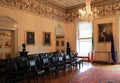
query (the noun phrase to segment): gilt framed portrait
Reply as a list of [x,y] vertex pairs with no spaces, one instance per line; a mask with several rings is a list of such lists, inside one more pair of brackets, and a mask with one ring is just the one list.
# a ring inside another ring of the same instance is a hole
[[46,46],[50,46],[51,44],[51,32],[43,32],[43,45]]
[[111,38],[112,34],[112,23],[106,23],[102,24],[98,24],[98,41],[99,43],[106,42],[110,42],[112,37]]
[[25,31],[25,41],[27,45],[34,45],[35,43],[35,32],[31,31]]

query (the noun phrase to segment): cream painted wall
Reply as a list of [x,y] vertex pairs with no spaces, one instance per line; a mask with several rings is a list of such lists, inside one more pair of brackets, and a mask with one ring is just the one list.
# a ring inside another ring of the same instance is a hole
[[[21,51],[22,49],[22,43],[26,42],[25,41],[25,32],[26,30],[30,31],[34,31],[35,33],[35,45],[28,45],[26,46],[26,50],[29,51],[29,54],[37,53],[52,52],[56,51],[56,39],[55,28],[59,25],[57,24],[62,24],[64,26],[65,24],[61,22],[55,20],[49,19],[44,18],[27,12],[27,13],[20,11],[16,10],[3,7],[0,7],[0,16],[8,16],[10,17],[18,22],[17,26],[18,30],[18,51]],[[43,40],[42,42],[43,37],[42,39],[43,33],[44,31],[49,32],[51,32],[51,36],[52,44],[51,46],[43,46]]]
[[70,43],[71,51],[76,51],[76,20],[75,22],[69,23],[64,26],[66,27],[65,30],[66,42],[68,41]]
[[[98,26],[97,26],[98,24],[107,23],[113,23],[113,27],[112,29],[114,38],[115,48],[117,55],[117,56],[119,60],[119,56],[120,56],[118,52],[119,52],[119,48],[118,46],[119,44],[118,35],[119,37],[118,32],[119,31],[118,27],[119,29],[118,24],[118,20],[117,16],[112,16],[110,17],[100,18],[93,21],[94,35],[94,44],[95,48],[94,46],[95,49],[93,50],[101,52],[106,51],[110,52],[111,50],[111,45],[110,41],[109,43],[98,43],[97,39],[98,41]],[[77,27],[76,29],[77,22],[72,22],[74,23],[69,23],[65,25],[66,28],[65,29],[66,41],[70,42],[71,51],[76,51],[76,33]],[[105,54],[106,53],[99,54],[95,53],[94,61],[108,61],[110,58],[110,62],[112,61],[111,59],[111,55]]]
[[[98,24],[109,23],[113,23],[112,28],[112,29],[114,40],[116,52],[118,55],[118,28],[117,21],[118,21],[116,16],[111,16],[113,17],[108,17],[97,19],[94,21],[94,26],[93,24],[94,30],[94,50],[95,52],[110,52],[111,50],[111,43],[110,42],[102,43],[98,43]],[[108,53],[107,54],[103,53],[95,53],[94,61],[108,61],[110,59],[111,62],[111,54],[109,57]]]
[[[70,42],[71,51],[76,51],[76,23],[77,25],[76,21],[74,22],[65,24],[61,22],[50,19],[48,19],[35,15],[31,13],[25,13],[21,11],[11,9],[3,7],[0,7],[0,16],[8,16],[12,18],[18,22],[17,26],[18,30],[18,51],[20,51],[22,50],[22,46],[21,46],[25,41],[24,37],[26,36],[24,35],[26,30],[30,31],[34,31],[35,33],[35,45],[28,45],[26,46],[26,50],[29,51],[29,54],[38,53],[51,52],[56,51],[56,41],[55,28],[59,25],[57,24],[62,24],[65,31],[64,30],[65,34],[65,40],[69,42]],[[115,46],[118,53],[118,34],[117,17],[115,16],[113,17],[109,17],[97,19],[94,22],[94,26],[93,24],[94,30],[94,35],[95,51],[105,51],[106,49],[105,50],[105,45],[103,44],[98,43],[97,41],[98,35],[97,37],[98,32],[97,34],[98,29],[97,24],[112,22],[113,24],[113,31],[115,42]],[[49,32],[51,32],[52,41],[52,45],[50,46],[43,46],[43,40],[42,42],[43,37],[42,39],[43,34],[42,34],[44,31]],[[109,58],[107,57],[101,56],[101,55],[99,56],[95,55],[95,59],[93,60],[101,60],[105,61]],[[107,47],[109,47],[109,45],[111,44],[107,43]],[[107,48],[108,51],[111,49]]]

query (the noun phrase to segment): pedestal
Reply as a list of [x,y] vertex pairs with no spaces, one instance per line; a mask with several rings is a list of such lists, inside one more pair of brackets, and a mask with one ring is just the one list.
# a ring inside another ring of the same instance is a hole
[[20,52],[20,56],[23,57],[28,57],[28,52]]
[[71,48],[66,48],[66,54],[70,54],[71,50]]

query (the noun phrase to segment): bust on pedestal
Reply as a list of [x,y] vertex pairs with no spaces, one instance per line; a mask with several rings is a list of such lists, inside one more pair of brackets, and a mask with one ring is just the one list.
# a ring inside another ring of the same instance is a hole
[[28,57],[28,52],[26,50],[26,46],[23,42],[22,46],[23,48],[21,52],[20,51],[20,56],[23,57]]
[[66,53],[66,54],[70,54],[71,50],[69,42],[67,42],[66,46],[67,44]]

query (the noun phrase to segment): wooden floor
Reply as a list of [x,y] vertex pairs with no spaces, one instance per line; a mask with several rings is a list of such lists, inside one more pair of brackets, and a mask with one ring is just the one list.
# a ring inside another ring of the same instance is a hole
[[[81,66],[81,69],[73,70],[72,72],[68,73],[64,76],[63,75],[59,75],[59,77],[55,78],[55,76],[52,76],[51,82],[48,78],[48,76],[45,77],[45,83],[67,83],[68,79],[69,80],[78,74],[87,70],[90,68],[94,67],[97,68],[101,68],[115,70],[120,70],[120,64],[116,65],[110,64],[104,64],[96,63],[92,64],[87,62],[82,63],[84,64],[82,68]],[[41,78],[40,80],[39,78],[39,83],[43,83]],[[31,82],[34,83],[34,82],[35,81]]]

